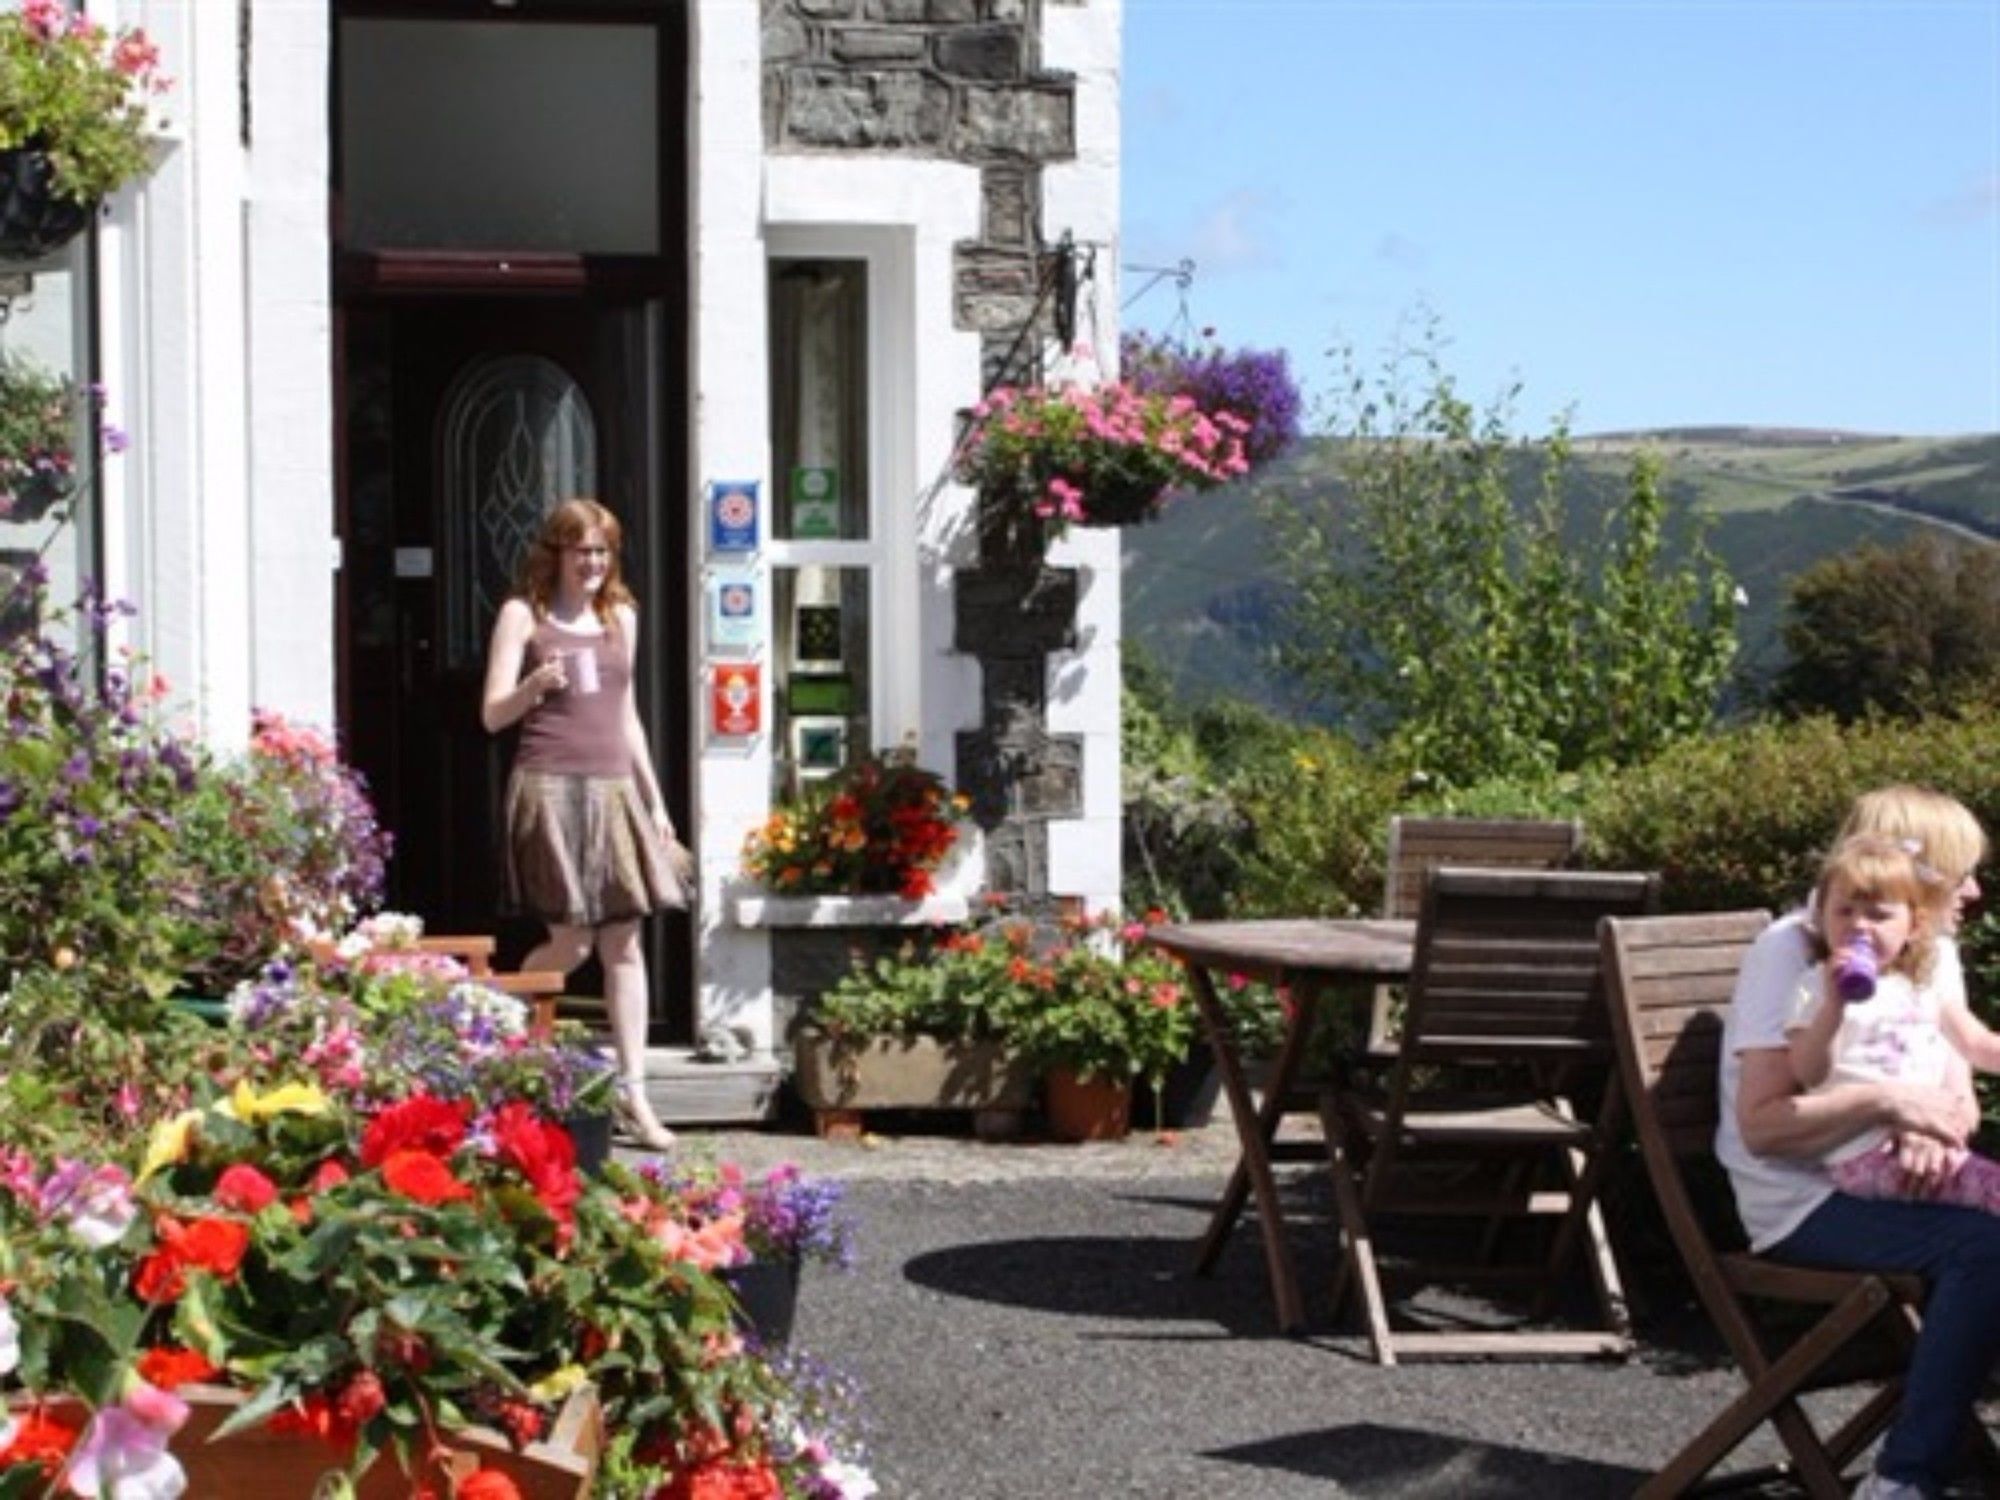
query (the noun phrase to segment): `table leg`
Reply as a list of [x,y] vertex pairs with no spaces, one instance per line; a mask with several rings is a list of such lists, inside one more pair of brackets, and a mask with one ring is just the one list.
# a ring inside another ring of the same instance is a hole
[[1185,965],[1200,1014],[1211,1045],[1243,1151],[1197,1251],[1196,1274],[1211,1272],[1253,1189],[1264,1242],[1267,1271],[1271,1282],[1281,1331],[1294,1332],[1305,1322],[1295,1266],[1271,1165],[1270,1147],[1283,1116],[1286,1097],[1301,1061],[1315,1008],[1313,995],[1303,986],[1294,996],[1294,1010],[1262,1108],[1255,1106],[1213,982],[1205,970],[1191,963]]

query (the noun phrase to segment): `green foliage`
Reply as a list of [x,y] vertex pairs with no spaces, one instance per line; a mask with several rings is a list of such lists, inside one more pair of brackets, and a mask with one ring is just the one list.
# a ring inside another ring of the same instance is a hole
[[951,1041],[997,1040],[1006,1035],[1010,1023],[1007,1002],[1014,981],[1009,972],[1016,951],[994,931],[947,934],[934,951],[911,944],[851,969],[816,999],[809,1019],[836,1040],[924,1036]]
[[[285,947],[355,917],[379,898],[388,843],[359,784],[322,737],[259,714],[249,752],[222,757],[170,730],[166,685],[136,661],[109,650],[107,626],[117,610],[88,600],[0,650],[0,979],[45,967],[77,975],[112,1018],[150,1025],[150,1009],[176,988],[224,989]],[[73,652],[58,635],[66,622],[88,649]]]
[[159,73],[157,51],[141,29],[124,27],[115,34],[71,16],[59,0],[28,0],[0,18],[0,149],[32,145],[49,153],[58,190],[77,203],[93,203],[126,181],[151,171],[151,99],[168,88],[168,80]]
[[1870,545],[1821,562],[1792,581],[1782,637],[1789,657],[1773,688],[1773,704],[1790,713],[1828,712],[1847,722],[1875,710],[1908,718],[1975,698],[2000,701],[2000,546],[1954,546],[1932,538],[1921,538],[1893,549]]
[[1858,793],[1901,781],[1928,786],[1961,799],[1989,830],[2000,829],[2000,711],[1982,707],[1955,717],[1933,716],[1913,723],[1873,722],[1843,728],[1827,718],[1760,723],[1673,747],[1649,763],[1596,782],[1583,805],[1587,861],[1597,867],[1657,869],[1664,875],[1664,898],[1669,908],[1687,910],[1784,905],[1808,889],[1815,865]]
[[[1336,503],[1305,503],[1267,488],[1260,506],[1277,540],[1278,568],[1290,588],[1280,659],[1302,684],[1350,713],[1399,765],[1448,786],[1628,761],[1707,724],[1734,651],[1737,592],[1698,530],[1670,563],[1660,461],[1642,451],[1594,540],[1576,546],[1568,476],[1571,443],[1562,424],[1537,444],[1518,444],[1508,435],[1511,395],[1481,410],[1462,397],[1440,364],[1435,330],[1420,349],[1393,359],[1377,389],[1349,363],[1344,398],[1334,413],[1341,489]],[[1512,499],[1521,467],[1533,470],[1536,500],[1523,510]]]
[[977,928],[949,933],[927,954],[910,947],[855,968],[819,997],[811,1020],[840,1044],[885,1036],[1000,1041],[1045,1064],[1063,1064],[1086,1076],[1159,1078],[1187,1052],[1194,1037],[1195,1015],[1178,965],[1141,943],[1145,927],[1105,917],[1039,924],[1022,917],[1006,917]]

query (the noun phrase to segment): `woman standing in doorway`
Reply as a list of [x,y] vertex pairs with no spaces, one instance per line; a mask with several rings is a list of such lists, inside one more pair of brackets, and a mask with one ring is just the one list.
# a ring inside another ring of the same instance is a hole
[[687,905],[686,872],[676,866],[673,825],[662,797],[635,697],[636,604],[620,573],[621,527],[613,514],[594,500],[573,497],[554,508],[529,550],[516,593],[501,608],[490,640],[481,717],[489,733],[520,725],[518,749],[506,794],[506,890],[509,907],[545,922],[548,936],[522,960],[523,969],[573,972],[595,951],[600,960],[620,1078],[617,1109],[628,1134],[647,1149],[666,1149],[674,1139],[651,1109],[644,1087],[649,985],[639,928],[646,914]]

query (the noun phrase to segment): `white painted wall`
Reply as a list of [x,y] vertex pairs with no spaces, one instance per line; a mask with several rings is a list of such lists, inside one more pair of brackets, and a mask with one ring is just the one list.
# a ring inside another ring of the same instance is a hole
[[132,434],[132,451],[106,471],[106,587],[140,606],[132,634],[192,709],[195,730],[218,746],[244,742],[253,706],[270,706],[315,725],[332,725],[334,690],[330,321],[326,236],[328,18],[323,0],[256,5],[251,50],[253,144],[243,146],[239,88],[243,54],[236,6],[207,0],[123,0],[90,8],[106,24],[144,26],[176,83],[164,106],[169,128],[162,164],[150,179],[119,194],[100,236],[101,361],[112,419]]
[[[768,500],[770,459],[766,389],[766,345],[760,182],[764,163],[761,92],[761,25],[758,7],[731,0],[694,0],[690,57],[694,76],[689,127],[692,309],[690,347],[693,434],[687,486],[690,556],[706,559],[706,513],[698,501],[708,480],[759,478]],[[719,1022],[749,1026],[760,1046],[769,1047],[771,1027],[769,942],[763,933],[730,926],[723,889],[735,874],[744,837],[766,814],[772,767],[767,739],[706,749],[709,717],[706,672],[693,673],[695,746],[658,747],[660,754],[697,754],[692,789],[699,853],[697,1028]],[[703,590],[693,590],[686,639],[698,643]],[[761,597],[768,609],[768,568],[759,564]],[[768,675],[763,723],[771,722]]]
[[[1121,609],[1120,532],[1075,528],[1050,552],[1050,562],[1081,569],[1077,649],[1049,658],[1049,731],[1084,736],[1084,816],[1050,825],[1050,884],[1054,893],[1081,896],[1093,912],[1118,905],[1121,881],[1119,698]],[[1099,369],[1107,378],[1117,374],[1122,0],[1090,0],[1082,6],[1049,6],[1044,9],[1044,64],[1076,75],[1077,159],[1044,170],[1044,235],[1054,243],[1067,231],[1078,245],[1095,251],[1095,279],[1078,300],[1078,341],[1090,343]]]

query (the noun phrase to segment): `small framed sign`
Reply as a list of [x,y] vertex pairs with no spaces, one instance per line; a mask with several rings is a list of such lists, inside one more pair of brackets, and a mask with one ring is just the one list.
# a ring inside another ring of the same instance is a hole
[[711,648],[732,652],[743,652],[754,648],[760,639],[757,577],[747,569],[718,570],[708,580],[708,637]]
[[791,750],[797,774],[801,780],[813,780],[831,776],[846,766],[848,725],[843,717],[794,717],[790,724]]
[[762,716],[761,665],[753,662],[711,664],[709,669],[711,726],[717,736],[737,738],[753,736],[761,732]]
[[794,667],[800,671],[838,672],[844,665],[841,606],[837,604],[801,604],[795,607]]
[[711,481],[707,488],[710,551],[717,553],[755,552],[758,545],[759,523],[758,482],[754,480]]
[[794,715],[811,715],[816,714],[845,716],[851,713],[854,696],[852,678],[846,675],[811,675],[795,672],[789,676],[787,684],[787,708]]
[[838,470],[832,467],[798,466],[791,471],[789,492],[791,537],[804,540],[838,539],[840,535],[840,499]]

